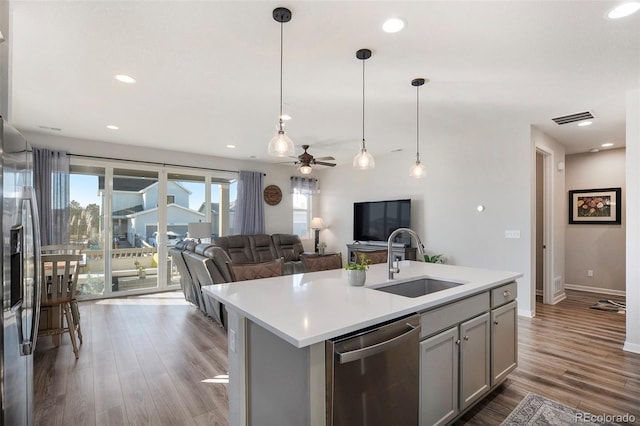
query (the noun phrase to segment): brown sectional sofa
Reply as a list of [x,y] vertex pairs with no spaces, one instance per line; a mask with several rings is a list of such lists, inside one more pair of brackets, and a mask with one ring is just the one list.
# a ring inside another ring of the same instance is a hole
[[223,305],[202,293],[202,286],[229,282],[233,280],[227,263],[251,264],[271,261],[279,259],[283,259],[283,275],[304,272],[300,256],[304,251],[298,235],[281,234],[237,235],[217,238],[214,244],[197,244],[192,241],[181,241],[169,250],[173,260],[180,273],[181,279],[181,286],[186,300],[197,306],[207,315],[211,317],[226,328],[226,312]]

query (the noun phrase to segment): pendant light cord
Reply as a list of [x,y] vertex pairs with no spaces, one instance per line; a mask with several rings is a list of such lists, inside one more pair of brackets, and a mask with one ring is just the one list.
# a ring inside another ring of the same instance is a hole
[[282,120],[283,112],[283,58],[283,22],[279,22],[281,23],[280,46],[280,103],[279,126],[279,131],[282,132],[283,130],[282,126],[283,124],[283,118]]
[[419,86],[417,86],[416,89],[417,98],[416,103],[417,104],[416,111],[416,129],[417,127],[416,136],[417,134],[416,141],[416,151],[417,149],[416,156],[417,162],[421,161],[420,160],[419,153],[419,100]]
[[363,75],[362,80],[362,132],[362,150],[366,150],[365,141],[365,63],[366,59],[363,59],[362,62],[363,66],[362,75]]

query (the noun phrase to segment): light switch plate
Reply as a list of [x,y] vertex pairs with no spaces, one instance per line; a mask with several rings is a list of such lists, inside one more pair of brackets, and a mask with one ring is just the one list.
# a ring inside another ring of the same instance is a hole
[[520,230],[505,230],[505,238],[510,239],[519,239],[520,237]]

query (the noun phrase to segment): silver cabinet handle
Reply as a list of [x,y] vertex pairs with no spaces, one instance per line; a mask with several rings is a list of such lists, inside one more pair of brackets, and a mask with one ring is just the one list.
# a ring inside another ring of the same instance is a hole
[[495,322],[494,320],[494,324],[497,325],[500,323],[496,320]]
[[461,342],[460,339],[457,339],[455,342],[456,345],[460,345]]
[[470,340],[469,339],[469,336],[465,336],[462,338],[466,341]]
[[409,330],[393,338],[383,342],[359,349],[347,352],[335,352],[337,353],[340,364],[343,364],[368,357],[377,354],[402,343],[407,338],[412,336],[420,331],[420,326],[416,327],[410,324],[406,324],[411,328]]
[[505,290],[503,293],[503,297],[507,297],[511,296],[511,292],[509,290]]

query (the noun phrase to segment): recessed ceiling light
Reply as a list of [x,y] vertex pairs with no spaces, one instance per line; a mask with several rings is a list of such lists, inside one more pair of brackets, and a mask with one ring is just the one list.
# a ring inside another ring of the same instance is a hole
[[594,153],[596,153],[600,151],[598,148],[593,148],[589,150],[589,152]]
[[236,146],[232,144],[227,144],[226,147],[230,149],[232,149],[236,148]]
[[620,5],[616,7],[609,12],[607,16],[611,19],[617,19],[625,17],[630,15],[640,10],[640,2],[628,2]]
[[121,74],[117,75],[116,74],[114,78],[119,81],[124,83],[131,84],[135,83],[137,81],[132,77],[127,75]]
[[107,129],[114,130],[118,130],[119,128],[118,126],[112,125],[107,125],[107,127],[106,125]]
[[405,23],[402,19],[398,18],[390,18],[385,21],[382,26],[383,31],[387,32],[388,33],[395,33],[399,32],[404,28],[405,24]]
[[287,114],[282,114],[280,118],[283,120],[291,120],[292,117],[291,116]]
[[593,123],[590,121],[583,121],[579,123],[578,122],[578,126],[582,127],[591,125]]
[[614,146],[614,143],[604,143],[600,146],[602,147],[606,147],[604,148]]

